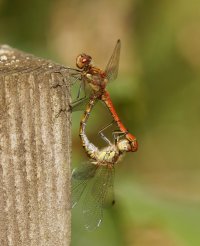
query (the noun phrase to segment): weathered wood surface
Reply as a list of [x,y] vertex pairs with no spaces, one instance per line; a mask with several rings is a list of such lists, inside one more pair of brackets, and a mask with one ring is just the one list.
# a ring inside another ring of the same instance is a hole
[[71,147],[69,103],[70,97],[67,69],[59,65],[53,63],[13,49],[8,46],[2,45],[0,48],[0,245],[3,246],[11,245],[16,246],[45,246],[62,246],[70,245],[70,155]]

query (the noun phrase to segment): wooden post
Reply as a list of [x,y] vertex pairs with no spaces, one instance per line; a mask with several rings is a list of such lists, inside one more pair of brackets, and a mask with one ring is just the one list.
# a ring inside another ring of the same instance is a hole
[[0,47],[0,246],[65,246],[70,245],[70,173],[70,164],[71,144],[69,102],[70,98],[68,73],[66,68],[47,60],[41,59],[14,49],[8,46],[4,45]]

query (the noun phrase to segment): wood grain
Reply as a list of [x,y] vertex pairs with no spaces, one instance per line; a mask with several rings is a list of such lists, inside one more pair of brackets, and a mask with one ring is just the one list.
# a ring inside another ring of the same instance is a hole
[[27,246],[27,245],[36,246],[44,245],[53,246],[70,245],[70,175],[71,136],[70,134],[71,120],[69,110],[70,93],[69,86],[69,75],[67,69],[50,61],[39,58],[33,56],[14,49],[8,46],[2,45],[0,48],[0,245]]

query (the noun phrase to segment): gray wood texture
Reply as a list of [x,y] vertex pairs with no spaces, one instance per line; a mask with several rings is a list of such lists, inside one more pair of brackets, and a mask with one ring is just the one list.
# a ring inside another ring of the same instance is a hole
[[70,228],[71,224],[70,199],[70,172],[71,138],[70,132],[71,122],[69,110],[70,93],[69,86],[69,75],[67,69],[60,65],[54,63],[14,49],[5,45],[1,45],[0,48],[0,246],[38,246],[42,245],[53,246],[65,246],[70,245]]

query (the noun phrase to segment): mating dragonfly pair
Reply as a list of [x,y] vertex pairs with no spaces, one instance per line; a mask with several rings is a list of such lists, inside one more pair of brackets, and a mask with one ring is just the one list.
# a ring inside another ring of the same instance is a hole
[[[113,187],[114,179],[114,171],[115,165],[119,160],[122,155],[126,152],[133,152],[137,151],[138,146],[136,138],[127,130],[119,118],[113,105],[109,94],[106,89],[106,86],[109,81],[116,79],[118,72],[121,43],[118,39],[112,55],[105,70],[104,71],[92,65],[92,59],[89,55],[83,54],[79,55],[76,60],[76,65],[78,69],[71,69],[71,77],[75,78],[75,81],[81,81],[81,82],[76,102],[72,104],[72,112],[78,109],[81,103],[82,105],[87,102],[85,111],[81,120],[79,134],[84,149],[91,161],[72,171],[72,208],[76,205],[84,192],[87,188],[83,204],[83,211],[85,226],[88,230],[92,230],[99,226],[102,220],[103,214],[103,209],[105,206],[115,204]],[[86,125],[94,106],[100,99],[107,107],[114,121],[106,127],[100,132],[100,136],[106,141],[107,147],[100,149],[92,143],[89,140],[86,134]],[[113,143],[103,134],[103,130],[108,127],[114,123],[118,126],[119,130],[113,132]],[[80,99],[80,94],[81,88],[85,88],[85,84],[90,86],[92,92],[88,99],[84,98]]]

